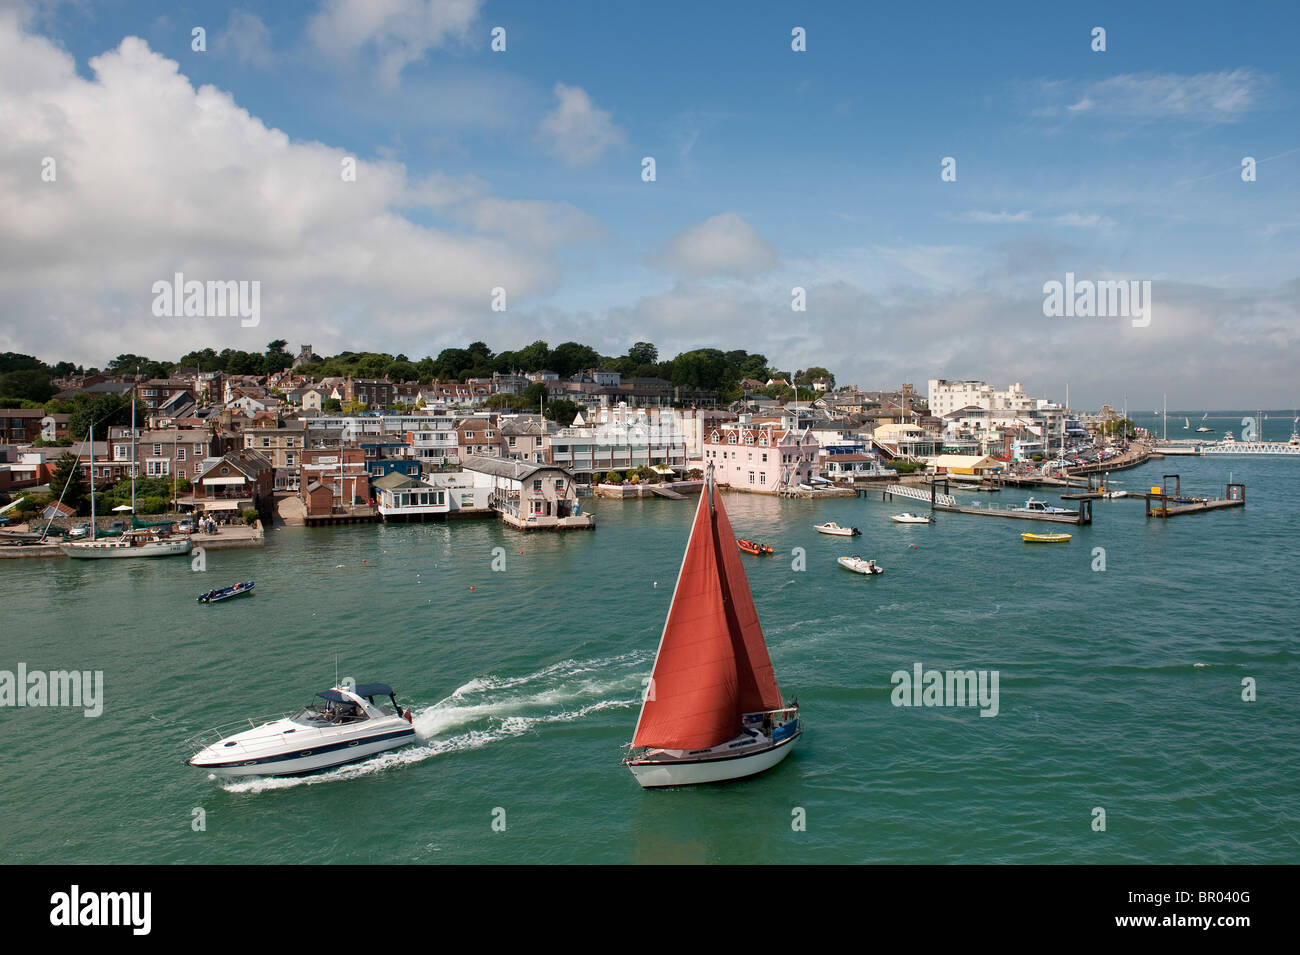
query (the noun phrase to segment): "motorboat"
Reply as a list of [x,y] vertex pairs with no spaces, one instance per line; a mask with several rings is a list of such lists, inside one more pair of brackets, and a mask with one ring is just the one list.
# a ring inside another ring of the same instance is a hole
[[254,580],[238,583],[225,588],[214,589],[198,596],[197,603],[212,603],[252,593],[255,585]]
[[774,553],[774,548],[748,539],[737,539],[737,545],[741,550],[754,555],[770,555]]
[[1065,543],[1072,539],[1072,535],[1064,533],[1052,533],[1046,534],[1026,533],[1022,533],[1021,537],[1024,542],[1033,543]]
[[1102,492],[1102,497],[1105,499],[1116,499],[1123,498],[1128,496],[1128,492],[1124,490],[1110,490]]
[[856,536],[861,534],[860,530],[855,527],[843,527],[834,522],[826,522],[819,524],[813,524],[814,529],[821,533],[836,536]]
[[[252,719],[237,725],[248,727],[238,732],[216,729],[189,739],[194,755],[186,762],[220,777],[305,775],[365,759],[415,740],[412,713],[398,706],[393,689],[384,683],[372,683],[353,686],[340,685],[316,694],[321,702],[314,702],[289,715],[255,723]],[[377,696],[389,696],[391,707],[374,702]]]
[[1077,511],[1050,505],[1043,501],[1035,500],[1031,496],[1022,507],[1011,508],[1014,511],[1020,513],[1076,515]]
[[933,518],[927,515],[920,515],[907,512],[900,514],[891,516],[891,520],[898,523],[909,524],[928,524],[933,522]]
[[855,555],[853,556],[843,556],[837,559],[837,563],[849,570],[866,575],[877,575],[883,573],[883,569],[872,559],[866,559]]
[[717,494],[710,465],[633,739],[623,761],[642,788],[700,784],[744,778],[773,768],[791,752],[802,731],[797,700],[783,702],[740,557],[723,542],[733,536],[721,496]]

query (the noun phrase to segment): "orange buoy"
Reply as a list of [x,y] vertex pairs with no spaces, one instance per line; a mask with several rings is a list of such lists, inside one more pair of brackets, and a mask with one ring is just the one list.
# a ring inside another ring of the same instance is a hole
[[475,589],[473,585],[472,584],[469,588],[470,591],[472,591]]

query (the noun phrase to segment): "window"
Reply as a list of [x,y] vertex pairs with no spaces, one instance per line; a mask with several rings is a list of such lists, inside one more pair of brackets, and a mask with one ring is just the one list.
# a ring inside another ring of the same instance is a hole
[[465,434],[465,440],[469,441],[474,439],[474,431],[467,431]]
[[153,455],[156,457],[162,455],[162,448],[161,444],[155,443],[153,446]]
[[494,431],[488,429],[485,433],[485,438],[490,439],[494,438]]
[[542,483],[543,483],[541,479],[535,479],[533,482],[533,490],[536,492],[540,492],[542,489]]
[[286,466],[293,466],[295,462],[294,461],[294,454],[288,453],[286,456]]
[[508,446],[513,449],[516,445],[516,436],[508,436]]
[[204,445],[199,442],[195,442],[193,446],[193,451],[195,455],[202,455],[204,449]]
[[765,485],[766,481],[766,472],[761,472],[759,476],[761,485]]
[[748,483],[752,485],[755,483],[755,472],[749,470],[748,475]]
[[186,460],[186,449],[182,447],[178,447],[176,450],[176,459],[178,462],[182,462]]
[[194,474],[197,476],[201,474],[202,469],[202,465],[200,461],[195,461],[193,468]]
[[269,448],[272,440],[268,437],[263,437],[262,442],[262,448]]
[[768,456],[766,452],[761,455],[761,459],[762,463],[767,463],[768,459]]
[[737,438],[736,433],[732,432],[728,434],[728,444],[734,444],[737,442]]

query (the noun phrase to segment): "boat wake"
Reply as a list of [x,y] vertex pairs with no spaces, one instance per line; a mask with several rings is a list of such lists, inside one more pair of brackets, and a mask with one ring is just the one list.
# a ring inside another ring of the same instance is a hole
[[411,706],[417,744],[383,753],[367,760],[304,777],[258,777],[222,781],[221,788],[230,793],[257,793],[355,779],[452,753],[469,751],[525,734],[547,724],[574,722],[599,711],[635,706],[641,702],[642,683],[654,655],[647,652],[634,652],[612,657],[581,661],[565,660],[524,676],[501,677],[493,675],[472,679],[442,700],[424,708]]

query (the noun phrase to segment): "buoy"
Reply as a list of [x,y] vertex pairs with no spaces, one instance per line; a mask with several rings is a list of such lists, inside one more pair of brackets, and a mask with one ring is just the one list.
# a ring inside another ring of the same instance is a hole
[[469,588],[470,591],[472,591],[475,589],[473,585],[472,584]]

